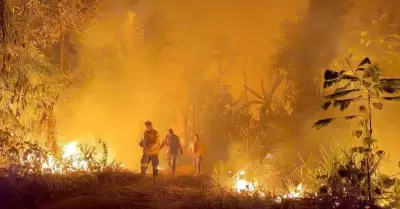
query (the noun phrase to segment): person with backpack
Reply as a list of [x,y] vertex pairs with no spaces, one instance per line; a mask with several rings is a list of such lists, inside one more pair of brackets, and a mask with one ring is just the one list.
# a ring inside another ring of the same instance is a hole
[[180,138],[176,135],[172,129],[168,129],[168,134],[163,141],[161,145],[161,149],[165,146],[167,149],[167,154],[168,164],[172,170],[173,177],[174,175],[175,177],[176,165],[179,153],[182,154],[183,154],[183,150],[180,142]]
[[189,149],[188,154],[193,156],[193,163],[195,170],[195,174],[198,175],[200,174],[201,169],[201,165],[203,157],[205,154],[203,143],[201,142],[198,134],[197,133],[194,137],[194,141],[193,142],[189,147]]
[[152,162],[153,174],[154,179],[158,176],[159,154],[161,145],[160,143],[159,136],[158,132],[154,129],[153,128],[152,122],[148,121],[145,122],[146,129],[143,134],[139,144],[143,149],[143,154],[141,160],[141,173],[142,175],[146,175],[149,163]]

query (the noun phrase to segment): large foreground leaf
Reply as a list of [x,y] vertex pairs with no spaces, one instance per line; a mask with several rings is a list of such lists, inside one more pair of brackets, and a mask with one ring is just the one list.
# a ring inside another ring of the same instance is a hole
[[317,121],[317,122],[314,123],[313,127],[317,128],[318,129],[325,127],[331,123],[335,118],[325,118],[327,119],[322,119]]
[[393,97],[380,97],[386,100],[396,101],[400,101],[400,96],[397,96]]
[[356,92],[361,90],[359,89],[349,89],[351,90],[347,90],[336,92],[332,94],[327,95],[326,94],[325,99],[338,99],[340,97],[345,96],[351,93]]
[[351,103],[352,103],[358,100],[361,97],[356,97],[358,98],[354,98],[339,100],[334,100],[333,105],[335,107],[340,107],[340,110],[343,111],[347,109]]
[[368,57],[364,58],[359,64],[358,67],[360,67],[366,64],[371,64],[371,62],[369,58]]

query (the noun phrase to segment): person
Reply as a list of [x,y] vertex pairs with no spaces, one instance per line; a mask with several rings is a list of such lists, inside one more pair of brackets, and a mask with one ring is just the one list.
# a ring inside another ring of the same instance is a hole
[[193,156],[193,163],[195,170],[195,174],[198,175],[200,174],[201,169],[201,165],[202,159],[205,154],[204,146],[203,146],[202,142],[201,142],[198,134],[197,133],[194,137],[194,141],[193,142],[189,147],[188,155],[189,154]]
[[160,150],[160,145],[159,136],[158,132],[154,129],[153,128],[152,122],[148,121],[145,122],[146,129],[143,134],[139,144],[143,149],[143,154],[141,160],[141,173],[142,175],[146,175],[149,163],[152,162],[153,174],[154,180],[158,175],[158,171],[159,159],[158,155]]
[[168,164],[172,170],[172,175],[175,176],[176,166],[177,159],[179,154],[183,154],[183,150],[180,142],[180,138],[176,135],[172,129],[169,129],[168,132],[167,136],[166,136],[161,145],[161,150],[165,145],[167,148],[167,154]]

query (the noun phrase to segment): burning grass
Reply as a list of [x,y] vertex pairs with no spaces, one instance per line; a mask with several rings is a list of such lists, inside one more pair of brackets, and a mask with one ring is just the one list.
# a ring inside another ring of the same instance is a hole
[[255,161],[249,161],[249,163],[243,165],[243,167],[240,167],[221,162],[214,167],[211,177],[214,188],[226,190],[226,191],[245,195],[256,195],[260,197],[271,196],[275,194],[277,188],[276,181],[279,177],[280,173],[276,166],[267,159],[262,159]]
[[[78,144],[78,141],[73,141],[62,146],[61,151],[58,155],[50,153],[46,148],[38,143],[34,143],[27,141],[20,143],[5,143],[1,144],[0,149],[2,156],[2,162],[0,166],[1,172],[1,176],[8,176],[12,177],[34,175],[55,174],[88,173],[106,171],[112,171],[122,169],[123,165],[114,161],[109,162],[107,145],[102,141],[98,139],[97,143],[91,145],[83,144]],[[102,147],[102,153],[98,152],[98,146]]]

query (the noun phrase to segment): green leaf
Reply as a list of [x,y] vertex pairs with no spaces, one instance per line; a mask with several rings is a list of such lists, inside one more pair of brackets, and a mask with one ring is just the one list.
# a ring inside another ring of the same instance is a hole
[[354,92],[360,91],[360,89],[349,89],[351,90],[347,90],[333,93],[334,94],[327,95],[326,94],[325,99],[336,99],[343,96],[347,95]]
[[325,80],[323,84],[323,88],[325,89],[332,86],[333,85],[338,82],[340,81],[337,80]]
[[375,141],[375,140],[369,137],[365,137],[363,140],[363,143],[366,145],[372,145]]
[[343,111],[347,109],[351,103],[355,102],[356,101],[362,97],[356,97],[358,98],[344,99],[339,100],[334,100],[333,105],[334,107],[338,107],[339,106],[341,111]]
[[358,66],[359,67],[360,67],[366,64],[371,64],[371,62],[369,58],[367,57],[363,59]]
[[334,100],[333,106],[335,107],[339,106],[341,111],[343,111],[349,107],[349,105],[359,99],[359,97],[355,98],[348,99],[338,100]]
[[379,158],[383,158],[385,154],[386,153],[382,150],[378,150],[376,153],[376,154]]
[[335,93],[338,92],[346,90],[351,84],[352,83],[347,83],[347,84],[343,86],[338,88],[334,91]]
[[373,103],[373,105],[376,109],[381,110],[383,109],[383,104],[381,103]]
[[349,115],[351,116],[346,116],[345,119],[348,120],[353,119],[357,117],[357,115]]
[[389,189],[390,187],[394,186],[396,181],[395,179],[385,178],[384,180],[383,178],[382,185],[385,189]]
[[360,138],[362,136],[363,132],[362,130],[356,130],[355,133],[354,133],[357,138]]
[[380,97],[386,100],[396,101],[400,101],[400,96],[397,96],[393,97]]
[[384,93],[392,94],[397,92],[399,91],[391,86],[392,85],[387,84],[383,83],[385,84],[381,84],[374,86],[375,88],[376,89],[383,93]]
[[363,113],[367,112],[366,111],[366,110],[365,106],[361,105],[359,108],[359,111]]
[[317,122],[314,123],[313,127],[317,128],[318,129],[325,127],[331,123],[335,118],[325,118],[327,119],[322,119],[317,121]]
[[370,66],[364,70],[364,74],[363,78],[369,78],[374,77],[375,79],[377,75],[378,77],[379,73],[379,69],[375,66]]
[[343,72],[338,72],[330,69],[326,69],[324,73],[324,80],[334,80],[339,78],[339,77],[342,73]]
[[324,102],[324,104],[322,106],[323,110],[326,110],[331,106],[332,102],[333,101],[328,101]]
[[384,79],[380,79],[380,83],[389,84],[395,84],[400,85],[400,78],[386,78]]
[[359,80],[357,76],[349,75],[343,75],[339,78],[346,80],[353,81],[358,81]]

